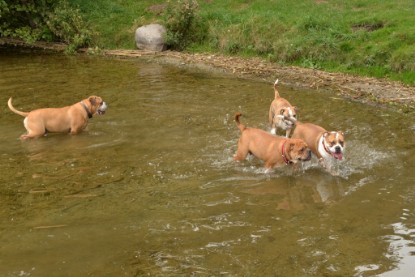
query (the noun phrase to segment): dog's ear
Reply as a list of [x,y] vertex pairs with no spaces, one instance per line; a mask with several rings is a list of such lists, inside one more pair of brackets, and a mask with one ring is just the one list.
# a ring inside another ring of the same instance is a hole
[[90,97],[88,98],[90,99],[88,99],[92,106],[95,106],[96,104],[96,97],[92,96]]
[[285,111],[284,107],[283,109],[280,110],[280,115],[283,115]]
[[325,138],[329,135],[329,132],[325,132],[323,135],[324,139]]
[[294,150],[296,144],[294,142],[290,142],[289,145],[289,147],[290,151]]
[[343,136],[344,136],[344,132],[342,131],[338,131],[339,134]]
[[297,106],[293,106],[294,111],[297,112],[299,110]]

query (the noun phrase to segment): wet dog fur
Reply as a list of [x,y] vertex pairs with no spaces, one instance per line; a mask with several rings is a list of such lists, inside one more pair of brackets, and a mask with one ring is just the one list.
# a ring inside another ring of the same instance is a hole
[[238,148],[234,158],[235,161],[244,161],[249,153],[264,161],[266,169],[270,169],[276,167],[311,160],[311,152],[307,145],[303,140],[286,138],[273,135],[263,130],[254,128],[248,128],[241,124],[239,119],[242,114],[237,112],[235,115],[235,121],[241,133],[238,143]]
[[54,133],[69,133],[73,135],[80,133],[87,126],[89,118],[96,114],[104,114],[107,108],[106,103],[98,96],[91,96],[70,106],[59,108],[48,108],[38,109],[28,112],[23,112],[14,108],[12,104],[12,97],[8,101],[8,108],[15,113],[24,117],[24,125],[27,131],[27,134],[20,135],[22,140],[41,137],[42,136],[49,132]]
[[327,131],[322,127],[311,123],[307,123],[297,122],[296,126],[293,132],[292,138],[303,139],[309,146],[314,155],[319,159],[319,163],[330,172],[333,174],[335,173],[332,168],[333,163],[337,160],[341,161],[343,159],[345,148],[345,134],[341,131]]
[[269,111],[269,121],[271,125],[271,134],[277,134],[277,129],[279,128],[285,131],[285,136],[288,138],[297,121],[297,107],[293,106],[285,99],[281,97],[278,91],[277,87],[278,83],[278,78],[274,84],[274,99],[271,103]]

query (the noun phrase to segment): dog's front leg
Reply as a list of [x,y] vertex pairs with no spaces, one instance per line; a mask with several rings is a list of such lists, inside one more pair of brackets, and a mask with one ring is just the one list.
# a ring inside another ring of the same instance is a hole
[[327,170],[327,168],[328,170],[327,165],[324,159],[324,158],[320,158],[318,161],[320,165],[321,166],[325,169]]

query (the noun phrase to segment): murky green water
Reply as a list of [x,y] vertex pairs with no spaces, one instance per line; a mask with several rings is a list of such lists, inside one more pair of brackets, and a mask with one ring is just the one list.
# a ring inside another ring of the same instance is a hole
[[[346,161],[340,165],[341,177],[331,177],[314,161],[296,174],[286,167],[267,174],[255,158],[240,164],[232,161],[239,133],[233,121],[235,111],[244,112],[243,122],[249,126],[267,129],[267,112],[273,96],[272,84],[238,79],[182,68],[146,63],[141,61],[8,52],[0,49],[0,145],[1,153],[0,174],[0,271],[2,276],[346,276],[409,276],[415,269],[415,179],[414,138],[415,126],[413,117],[343,100],[330,94],[310,91],[297,91],[281,86],[280,93],[300,108],[299,120],[315,122],[329,129],[342,129],[347,135]],[[15,108],[29,110],[41,107],[59,107],[74,103],[92,94],[100,95],[110,105],[106,115],[92,118],[87,131],[78,136],[54,135],[31,141],[21,142],[18,138],[24,131],[23,118],[9,111],[6,102],[13,95]]]

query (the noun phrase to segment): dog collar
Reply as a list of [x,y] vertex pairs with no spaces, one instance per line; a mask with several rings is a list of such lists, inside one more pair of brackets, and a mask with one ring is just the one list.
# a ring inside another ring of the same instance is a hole
[[282,157],[286,165],[292,164],[292,162],[286,157],[285,150],[285,145],[287,141],[286,139],[283,143],[281,150]]
[[88,118],[92,118],[93,115],[92,114],[89,110],[85,103],[82,101],[80,102],[81,104],[84,108],[87,113],[88,117]]

